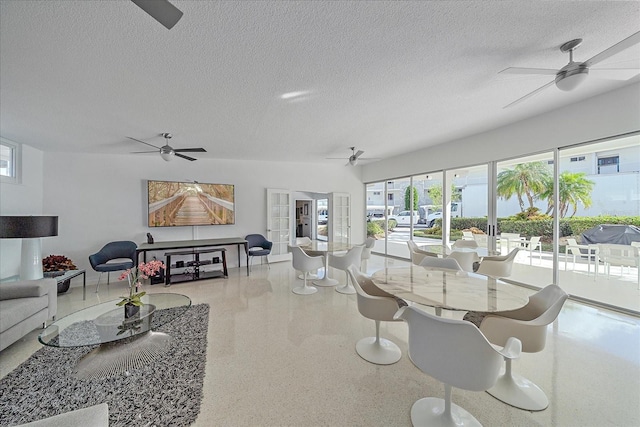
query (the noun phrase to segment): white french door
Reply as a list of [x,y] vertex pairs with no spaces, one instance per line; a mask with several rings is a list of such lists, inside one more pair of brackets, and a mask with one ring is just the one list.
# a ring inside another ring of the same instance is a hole
[[267,239],[273,243],[271,253],[269,256],[269,262],[276,262],[289,260],[291,257],[287,247],[291,241],[291,232],[293,224],[292,219],[291,194],[289,190],[267,189]]
[[328,233],[330,241],[338,243],[350,243],[350,231],[351,223],[350,219],[351,215],[350,197],[350,193],[330,193],[329,198],[331,215],[329,215],[329,233]]

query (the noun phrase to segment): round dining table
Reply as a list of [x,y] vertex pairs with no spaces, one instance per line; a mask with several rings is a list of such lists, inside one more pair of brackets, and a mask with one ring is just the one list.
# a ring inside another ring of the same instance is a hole
[[351,244],[338,242],[329,242],[317,240],[312,240],[310,244],[299,245],[300,248],[306,253],[311,256],[317,256],[321,255],[324,256],[324,276],[320,279],[314,280],[312,283],[318,286],[325,287],[335,286],[340,283],[336,280],[328,277],[328,253],[344,252],[347,251],[353,247]]
[[426,269],[425,267],[412,265],[408,267],[400,267],[386,268],[375,272],[371,277],[373,281],[378,287],[395,296],[412,302],[436,308],[437,313],[440,309],[466,311],[492,312],[516,309],[526,305],[530,296],[535,291],[473,273]]

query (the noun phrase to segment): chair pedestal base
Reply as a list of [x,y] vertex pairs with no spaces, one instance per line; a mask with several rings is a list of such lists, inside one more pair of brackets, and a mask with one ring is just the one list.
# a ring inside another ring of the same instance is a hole
[[499,377],[493,388],[487,390],[488,393],[497,399],[514,407],[531,411],[540,411],[546,409],[549,403],[545,393],[536,385],[527,379],[519,375],[513,373],[509,375],[504,374]]
[[310,295],[315,293],[319,290],[318,289],[312,286],[302,285],[304,286],[299,286],[292,289],[292,292],[299,295]]
[[399,361],[401,357],[401,350],[396,344],[388,340],[381,338],[377,344],[375,337],[367,337],[358,341],[356,345],[356,351],[360,357],[371,363],[382,365],[387,365],[395,363]]
[[344,285],[341,285],[335,288],[336,292],[338,292],[344,294],[356,294],[356,291],[354,287],[349,283],[348,283]]
[[324,287],[330,287],[338,285],[339,283],[337,280],[326,277],[326,272],[324,277],[323,278],[318,280],[314,280],[312,283],[317,286]]
[[481,423],[466,410],[455,404],[451,403],[451,414],[445,412],[445,400],[443,399],[430,397],[421,399],[415,402],[411,409],[411,421],[414,426],[476,426],[481,427]]

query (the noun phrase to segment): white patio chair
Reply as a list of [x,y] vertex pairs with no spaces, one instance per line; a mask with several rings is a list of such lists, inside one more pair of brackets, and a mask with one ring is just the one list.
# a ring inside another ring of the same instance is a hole
[[625,266],[629,268],[629,273],[631,273],[631,267],[636,267],[638,279],[637,279],[639,290],[640,288],[640,247],[632,245],[610,244],[598,244],[599,258],[604,264],[606,273],[608,279],[610,275],[611,266],[619,266],[621,275],[624,273],[624,268]]
[[529,240],[525,240],[520,243],[520,249],[524,249],[529,251],[529,255],[530,265],[532,265],[533,251],[538,250],[539,254],[540,263],[542,263],[542,247],[541,236],[532,236]]
[[474,237],[472,232],[470,231],[462,231],[463,236],[463,240],[474,240]]

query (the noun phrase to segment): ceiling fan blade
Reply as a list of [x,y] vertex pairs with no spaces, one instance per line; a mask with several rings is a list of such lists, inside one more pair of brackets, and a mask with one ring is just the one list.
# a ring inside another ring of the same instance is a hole
[[171,29],[179,21],[183,14],[183,12],[181,11],[167,0],[130,0],[135,4],[160,23],[168,29]]
[[363,153],[364,155],[364,151],[360,150],[358,150],[354,155],[354,156],[356,159],[360,157]]
[[158,150],[154,150],[156,151],[143,151],[135,152],[131,152],[131,154],[143,154],[154,153],[158,153]]
[[532,97],[548,87],[553,85],[556,81],[554,80],[550,82],[533,91],[528,94],[527,94],[513,102],[502,108],[505,109],[512,106]]
[[616,44],[601,52],[584,62],[585,66],[591,66],[600,62],[640,42],[640,31],[639,31]]
[[174,152],[178,153],[181,152],[205,152],[207,151],[203,148],[184,148],[180,149],[174,149]]
[[198,159],[196,159],[185,155],[180,154],[175,152],[175,149],[174,152],[176,157],[180,157],[190,161],[194,161]]
[[589,73],[595,75],[599,78],[602,79],[602,78],[614,80],[626,80],[630,79],[639,73],[640,73],[640,69],[636,68],[600,68],[596,69],[590,69]]
[[159,151],[160,147],[154,145],[137,139],[130,137],[126,137],[137,142],[153,147],[158,149]]
[[552,75],[556,75],[559,70],[552,69],[538,68],[531,68],[513,67],[509,67],[499,72],[498,74],[531,74]]

